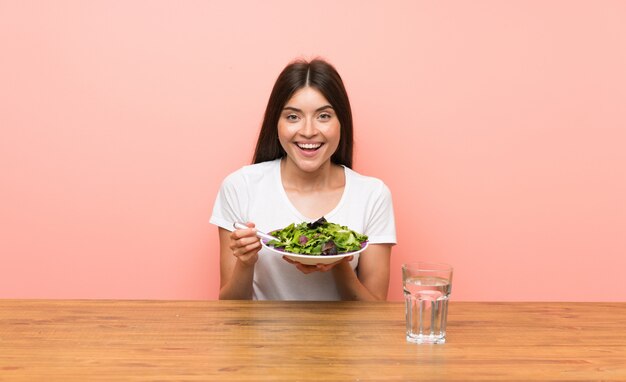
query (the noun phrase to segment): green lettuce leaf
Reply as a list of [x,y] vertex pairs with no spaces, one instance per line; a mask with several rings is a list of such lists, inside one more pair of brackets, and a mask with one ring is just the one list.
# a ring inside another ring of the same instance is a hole
[[305,222],[298,224],[293,223],[282,229],[276,230],[270,233],[270,234],[278,239],[267,242],[267,244],[284,251],[298,254],[317,255],[334,255],[343,253],[356,251],[360,249],[368,239],[367,235],[360,234],[344,226],[326,221],[327,220],[323,217],[312,223]]

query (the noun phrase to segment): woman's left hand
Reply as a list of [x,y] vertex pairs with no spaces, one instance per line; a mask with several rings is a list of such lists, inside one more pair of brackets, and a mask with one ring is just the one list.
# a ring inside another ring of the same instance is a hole
[[302,273],[307,274],[315,272],[325,272],[329,271],[336,266],[344,262],[348,262],[352,260],[354,256],[345,257],[333,263],[327,264],[308,265],[295,261],[294,261],[284,256],[283,255],[283,259],[288,262],[295,265],[297,269],[301,271]]

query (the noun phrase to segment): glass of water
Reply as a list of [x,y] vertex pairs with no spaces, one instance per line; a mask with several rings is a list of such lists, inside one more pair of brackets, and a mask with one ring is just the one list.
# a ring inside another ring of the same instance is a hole
[[448,308],[448,304],[451,288],[453,270],[451,266],[443,263],[416,262],[402,265],[402,276],[405,302],[406,322],[406,338],[408,342],[417,343],[441,344],[446,342],[446,324]]

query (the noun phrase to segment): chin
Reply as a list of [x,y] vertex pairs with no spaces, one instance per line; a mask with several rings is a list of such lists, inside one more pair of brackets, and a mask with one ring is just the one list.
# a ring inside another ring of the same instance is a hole
[[329,160],[323,162],[317,161],[312,161],[296,160],[295,163],[297,168],[304,172],[311,173],[315,172],[319,170],[324,167],[324,166]]
[[322,167],[321,165],[305,164],[300,164],[298,163],[296,164],[298,168],[299,169],[304,172],[311,173],[318,171]]

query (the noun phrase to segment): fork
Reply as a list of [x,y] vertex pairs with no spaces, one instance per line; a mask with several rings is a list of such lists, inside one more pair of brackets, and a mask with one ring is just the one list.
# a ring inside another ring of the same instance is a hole
[[[261,239],[268,241],[274,240],[278,240],[278,239],[266,233],[257,230],[255,235]],[[249,227],[243,223],[237,222],[236,222],[232,225],[237,229],[248,229],[251,227]]]

